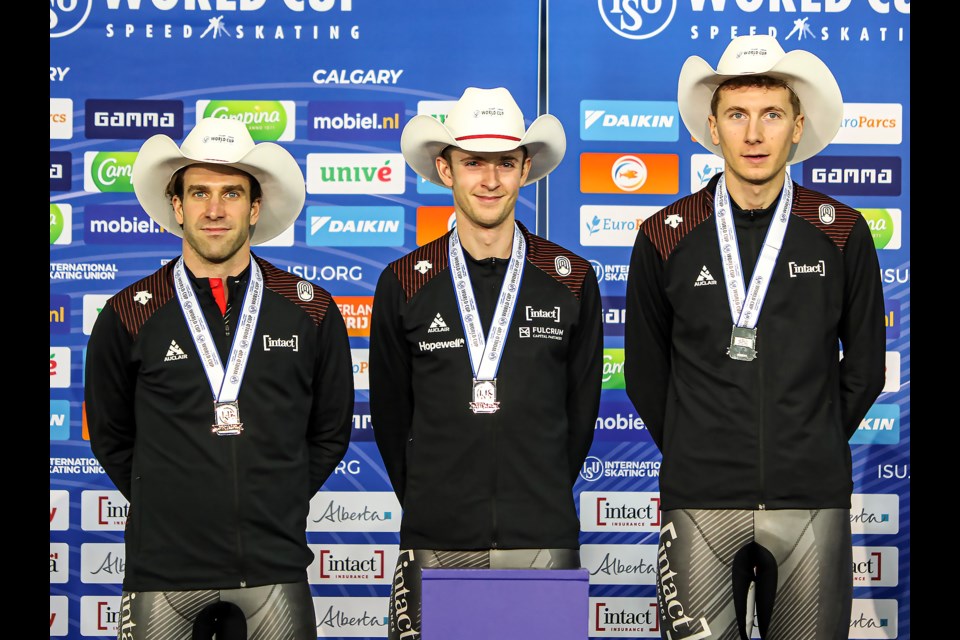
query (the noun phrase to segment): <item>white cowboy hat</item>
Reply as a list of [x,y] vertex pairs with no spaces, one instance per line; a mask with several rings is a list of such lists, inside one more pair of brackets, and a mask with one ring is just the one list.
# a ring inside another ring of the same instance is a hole
[[522,112],[509,91],[504,88],[484,89],[468,87],[446,116],[442,123],[431,116],[421,114],[410,119],[403,129],[400,144],[404,158],[417,174],[437,185],[445,186],[437,172],[435,160],[446,146],[452,146],[471,152],[496,152],[511,151],[525,145],[532,161],[526,184],[531,184],[549,174],[561,161],[565,153],[566,141],[563,126],[555,116],[548,114],[541,115],[526,130]]
[[775,38],[769,35],[749,35],[734,38],[726,48],[715,70],[699,56],[691,56],[684,63],[680,71],[678,87],[678,108],[683,122],[697,142],[718,156],[723,156],[720,147],[712,143],[708,119],[713,94],[721,83],[733,77],[748,75],[767,75],[784,80],[799,98],[804,118],[804,126],[801,141],[792,148],[787,164],[797,163],[817,154],[831,142],[839,130],[843,114],[843,99],[836,79],[824,62],[809,52],[795,49],[786,54]]
[[263,189],[258,221],[251,238],[251,245],[266,242],[286,230],[298,217],[306,199],[304,176],[296,160],[286,149],[272,142],[255,144],[246,126],[240,120],[210,117],[201,119],[179,147],[168,135],[156,134],[144,142],[134,161],[131,178],[136,196],[146,213],[167,231],[179,237],[184,236],[170,201],[164,192],[174,173],[185,166],[201,163],[219,164],[243,170],[256,178]]

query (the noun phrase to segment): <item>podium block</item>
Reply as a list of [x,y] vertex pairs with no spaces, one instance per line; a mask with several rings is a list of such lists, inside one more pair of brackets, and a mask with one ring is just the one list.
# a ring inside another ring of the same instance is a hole
[[422,569],[422,640],[584,640],[588,638],[589,614],[589,575],[587,569]]

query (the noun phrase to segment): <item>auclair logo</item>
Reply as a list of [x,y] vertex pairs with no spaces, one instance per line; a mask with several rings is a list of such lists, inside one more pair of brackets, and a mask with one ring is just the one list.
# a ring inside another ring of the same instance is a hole
[[70,191],[72,184],[72,156],[70,152],[50,150],[50,191]]
[[118,152],[89,151],[84,153],[84,190],[90,192],[134,192],[131,180],[133,162],[137,156],[137,152]]
[[581,114],[580,138],[584,140],[594,140],[655,141],[674,142],[679,139],[679,116],[677,102],[598,100],[581,100],[580,106]]
[[144,140],[156,134],[165,134],[176,140],[183,138],[183,102],[178,100],[106,100],[90,99],[85,101],[85,137],[91,139],[137,139]]
[[238,120],[244,124],[254,141],[292,141],[295,137],[296,107],[294,101],[274,100],[198,100],[196,104],[197,118],[211,117]]
[[402,206],[365,207],[308,206],[307,211],[308,230],[306,239],[309,246],[402,246],[404,241],[404,210]]
[[308,105],[308,140],[399,140],[405,106],[402,101],[363,102],[344,101],[336,102],[320,102],[310,101]]
[[307,155],[307,175],[306,180],[307,192],[311,194],[403,194],[405,189],[406,165],[401,154],[330,154],[312,153]]
[[400,505],[393,491],[378,492],[372,491],[352,491],[340,492],[323,490],[314,495],[310,501],[310,509],[307,521],[307,531],[350,532],[398,532],[400,521]]
[[660,526],[659,494],[651,492],[591,492],[583,491],[580,496],[581,527],[583,531],[610,531],[614,530],[643,531],[658,531]]
[[901,192],[901,158],[897,156],[828,156],[820,155],[806,160],[802,163],[803,175],[803,183],[809,187],[826,194],[837,195],[854,195],[899,196]]

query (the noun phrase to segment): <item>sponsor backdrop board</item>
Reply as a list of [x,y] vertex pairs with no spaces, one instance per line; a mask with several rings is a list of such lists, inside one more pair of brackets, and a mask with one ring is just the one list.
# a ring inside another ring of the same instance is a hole
[[[844,119],[839,133],[822,153],[789,169],[793,179],[861,210],[873,229],[883,275],[887,330],[887,384],[851,441],[854,480],[853,543],[860,551],[854,555],[854,604],[850,638],[909,638],[910,516],[909,472],[910,416],[909,96],[910,28],[909,2],[795,2],[728,0],[599,0],[595,2],[551,2],[548,10],[548,107],[566,126],[568,141],[565,159],[550,177],[545,225],[550,238],[590,259],[598,275],[604,302],[605,383],[595,443],[575,489],[580,497],[582,541],[590,549],[591,595],[606,603],[591,617],[591,634],[600,637],[660,637],[645,624],[647,601],[656,602],[652,570],[657,533],[648,531],[640,492],[656,491],[660,456],[623,390],[622,365],[624,295],[632,245],[640,222],[675,200],[698,190],[722,168],[722,160],[692,140],[679,115],[676,99],[679,71],[688,56],[697,54],[714,67],[733,35],[774,34],[785,50],[804,48],[824,60],[835,73],[844,98]],[[634,542],[649,547],[649,560],[635,557]],[[629,523],[604,520],[604,514],[630,514]]]
[[[687,136],[676,109],[676,76],[685,57],[695,53],[714,63],[732,34],[775,31],[787,50],[802,45],[825,59],[837,75],[845,96],[845,126],[823,154],[791,169],[792,178],[860,208],[874,229],[883,272],[888,329],[887,386],[851,442],[854,456],[854,606],[850,638],[909,638],[909,96],[909,3],[826,3],[602,0],[584,3],[487,2],[483,11],[495,17],[496,41],[474,8],[447,2],[387,3],[370,0],[266,0],[180,3],[155,0],[58,0],[51,3],[50,500],[50,633],[57,637],[116,636],[124,565],[123,532],[128,506],[91,455],[82,404],[85,348],[94,320],[108,297],[179,254],[180,240],[156,226],[138,205],[129,181],[130,166],[145,138],[163,132],[179,142],[200,116],[243,118],[256,141],[277,141],[293,153],[307,177],[307,203],[292,229],[254,252],[331,291],[347,323],[353,352],[356,398],[351,446],[339,468],[312,501],[306,534],[316,559],[308,569],[320,637],[384,638],[389,576],[396,557],[400,511],[373,441],[367,382],[370,304],[378,275],[388,262],[447,231],[453,214],[450,191],[426,183],[402,163],[398,135],[408,119],[419,112],[441,118],[466,86],[507,86],[531,123],[542,103],[564,123],[568,141],[566,159],[541,189],[523,188],[517,210],[521,222],[593,261],[604,301],[604,389],[595,442],[575,488],[591,588],[591,637],[656,637],[654,578],[659,454],[623,390],[623,305],[630,250],[637,224],[717,171],[720,163]],[[548,56],[541,58],[541,11],[547,12]]]

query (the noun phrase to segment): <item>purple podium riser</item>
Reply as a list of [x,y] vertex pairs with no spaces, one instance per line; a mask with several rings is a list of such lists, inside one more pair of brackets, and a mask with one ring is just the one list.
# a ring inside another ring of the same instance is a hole
[[588,636],[589,614],[589,575],[586,569],[547,570],[543,569],[494,570],[490,569],[424,569],[422,586],[422,640],[526,640],[537,639],[562,640],[586,640]]

